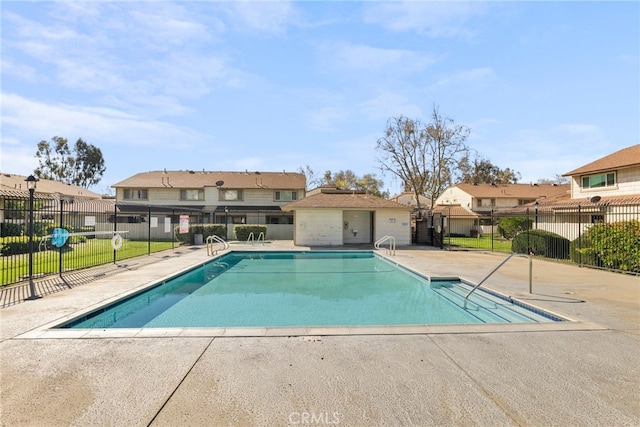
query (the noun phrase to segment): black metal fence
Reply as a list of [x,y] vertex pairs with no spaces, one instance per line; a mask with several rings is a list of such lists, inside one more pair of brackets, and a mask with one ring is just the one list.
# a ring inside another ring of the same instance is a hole
[[[115,200],[95,200],[69,199],[35,193],[31,210],[29,197],[0,197],[0,286],[49,275],[116,262],[129,258],[174,248],[180,244],[176,238],[176,229],[185,224],[197,224],[201,222],[201,212],[182,208],[156,207],[116,204]],[[30,277],[30,264],[32,269]]]
[[452,250],[484,250],[511,253],[528,253],[545,258],[582,265],[636,274],[640,274],[640,205],[615,206],[608,204],[590,204],[559,207],[531,208],[477,212],[465,215],[448,208],[416,220],[415,242],[433,245]]

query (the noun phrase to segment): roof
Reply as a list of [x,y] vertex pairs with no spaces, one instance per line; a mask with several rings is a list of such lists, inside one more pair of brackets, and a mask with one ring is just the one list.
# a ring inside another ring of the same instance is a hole
[[368,210],[383,209],[393,209],[412,210],[411,207],[375,196],[368,194],[353,192],[346,193],[342,192],[332,192],[328,193],[322,192],[282,206],[282,210],[287,211],[292,211],[298,209],[316,208],[337,209],[364,209]]
[[128,188],[193,188],[216,187],[231,189],[266,188],[275,189],[305,189],[306,185],[305,175],[297,172],[233,172],[211,171],[168,171],[164,170],[139,173],[111,186],[115,188],[123,187]]
[[[59,194],[65,196],[76,198],[97,199],[102,199],[101,195],[78,186],[47,179],[39,179],[36,185],[35,194]],[[23,197],[28,195],[28,189],[25,181],[27,177],[22,175],[4,173],[0,173],[0,194],[6,196]]]
[[480,215],[470,210],[465,208],[458,204],[454,205],[438,205],[433,208],[433,213],[439,213],[446,216],[472,216],[479,217]]
[[558,184],[470,184],[463,183],[454,186],[476,198],[507,198],[530,199],[537,199],[562,194],[568,194],[571,185],[567,184],[556,185]]
[[[414,192],[404,192],[394,196],[389,199],[398,203],[414,207],[417,207],[417,203]],[[421,195],[419,197],[422,206],[428,205],[432,202],[428,197]]]
[[604,196],[597,198],[588,198],[572,199],[570,194],[559,195],[540,200],[536,203],[530,203],[511,208],[500,209],[500,211],[511,212],[524,212],[528,209],[532,209],[536,207],[540,209],[551,209],[555,210],[568,209],[576,209],[579,207],[586,209],[604,206],[636,206],[640,205],[640,195]]
[[638,144],[633,146],[620,150],[566,173],[562,176],[571,176],[612,170],[634,166],[640,166],[640,144]]

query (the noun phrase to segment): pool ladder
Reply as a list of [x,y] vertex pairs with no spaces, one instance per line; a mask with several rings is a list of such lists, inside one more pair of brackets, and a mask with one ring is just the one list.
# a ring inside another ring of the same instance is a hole
[[247,244],[251,244],[258,243],[262,240],[262,243],[264,246],[265,242],[265,237],[264,232],[260,232],[257,239],[255,237],[253,232],[251,232],[248,237],[247,242]]
[[499,264],[488,274],[476,285],[468,292],[464,299],[464,308],[467,309],[467,303],[469,296],[487,280],[491,276],[501,267],[508,261],[513,257],[527,257],[529,260],[529,293],[532,293],[532,258],[529,254],[521,253],[512,253]]
[[223,250],[229,249],[229,244],[225,240],[220,237],[216,235],[212,235],[207,237],[206,242],[207,251],[207,255],[216,255],[219,249],[213,247],[216,242],[223,245],[222,251]]
[[374,243],[375,250],[376,249],[381,249],[381,245],[387,241],[389,241],[389,248],[387,249],[387,253],[393,255],[395,255],[395,251],[396,245],[395,237],[390,235],[385,235]]

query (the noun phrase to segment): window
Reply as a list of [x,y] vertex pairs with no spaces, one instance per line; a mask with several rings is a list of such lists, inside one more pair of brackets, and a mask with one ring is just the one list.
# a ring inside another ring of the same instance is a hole
[[232,201],[239,201],[243,200],[243,190],[220,190],[219,195],[219,200]]
[[615,173],[611,172],[611,173],[602,174],[587,176],[582,176],[582,189],[591,189],[598,188],[611,187],[616,185],[616,177]]
[[127,200],[147,200],[148,198],[148,190],[146,189],[124,189],[124,199]]
[[285,215],[271,216],[267,215],[266,218],[266,223],[269,224],[293,224],[293,215]]
[[183,200],[204,200],[204,190],[202,189],[181,189],[180,192],[180,199]]
[[297,191],[275,191],[274,200],[277,201],[293,201],[297,200]]
[[478,199],[477,202],[477,207],[490,207],[495,206],[495,199]]
[[519,199],[518,202],[519,205],[521,205],[535,202],[535,199]]

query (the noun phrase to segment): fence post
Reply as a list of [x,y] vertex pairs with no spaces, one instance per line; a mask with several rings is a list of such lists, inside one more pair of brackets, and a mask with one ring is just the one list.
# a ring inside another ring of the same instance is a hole
[[[531,254],[530,237],[530,231],[532,230],[527,230],[527,253]],[[530,219],[530,209],[528,208],[526,209],[527,221],[531,220]]]
[[148,206],[148,216],[147,220],[148,224],[148,255],[150,255],[151,251],[151,206]]
[[[59,253],[59,273],[60,277],[62,277],[63,267],[63,246],[65,245],[61,245],[58,249]],[[59,226],[62,230],[63,226],[63,222],[64,204],[64,200],[61,196],[60,199],[60,213]]]
[[579,203],[578,208],[578,264],[580,268],[582,266],[581,257],[582,252],[581,251],[581,206]]
[[175,227],[173,222],[172,222],[175,217],[175,209],[172,209],[172,214],[170,222],[171,230],[172,239],[171,237],[172,245],[172,250],[176,249],[175,248],[175,239],[176,241],[175,232]]
[[494,249],[494,230],[495,232],[494,226],[495,228],[494,222],[495,220],[494,215],[494,211],[493,206],[490,211],[491,223],[491,250],[493,253]]
[[[114,236],[116,231],[117,233],[117,204],[118,203],[114,204]],[[114,247],[113,252],[113,263],[115,264],[117,260],[116,257],[116,250]]]

